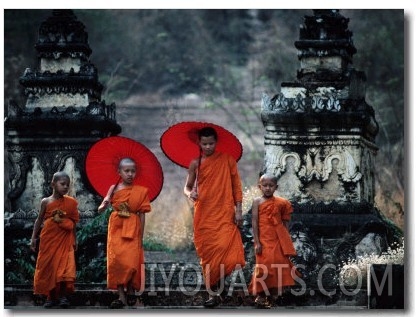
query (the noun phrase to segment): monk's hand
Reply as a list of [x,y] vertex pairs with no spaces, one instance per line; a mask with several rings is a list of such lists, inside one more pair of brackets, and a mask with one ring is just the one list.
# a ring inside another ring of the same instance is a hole
[[195,202],[196,201],[198,196],[197,192],[193,191],[191,191],[188,197],[191,201]]
[[236,225],[240,228],[242,228],[243,224],[243,222],[242,211],[237,209],[235,212],[235,217],[234,221]]
[[30,249],[34,252],[36,252],[36,249],[37,239],[31,239]]
[[261,254],[262,252],[262,247],[261,243],[255,243],[254,246],[256,255],[257,254]]

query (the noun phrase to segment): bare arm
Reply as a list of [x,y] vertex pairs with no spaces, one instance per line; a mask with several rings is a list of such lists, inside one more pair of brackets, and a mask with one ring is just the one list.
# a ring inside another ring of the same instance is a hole
[[45,198],[46,199],[42,199],[39,213],[37,218],[34,224],[34,226],[31,238],[31,243],[30,247],[33,252],[37,251],[36,250],[36,247],[37,237],[39,233],[41,226],[42,225],[46,209],[46,206],[48,202],[49,201]]
[[101,204],[98,208],[98,212],[100,213],[102,212],[106,209],[110,202],[111,197],[110,197],[112,193],[114,188],[117,185],[111,185],[109,189],[107,194],[104,198]]
[[252,223],[253,231],[254,243],[255,253],[257,254],[261,254],[262,252],[262,246],[259,239],[259,222],[258,207],[260,202],[260,198],[256,198],[253,200],[252,207]]
[[242,227],[243,222],[242,211],[242,203],[241,201],[237,201],[236,203],[235,216],[235,224],[240,227]]
[[140,248],[144,247],[143,246],[143,240],[145,224],[145,213],[141,212],[138,213],[138,214],[140,218],[141,225],[141,229],[140,244]]
[[193,160],[190,165],[189,167],[187,176],[186,183],[184,187],[184,193],[188,198],[194,202],[197,198],[198,195],[196,191],[195,186],[196,178],[197,160]]
[[287,230],[288,232],[289,230],[289,221],[285,220],[286,221],[282,221],[283,224]]
[[78,247],[77,235],[76,228],[76,224],[74,224],[73,235],[74,233],[74,250],[77,251]]
[[243,220],[242,213],[242,202],[243,196],[241,180],[236,161],[231,156],[229,159],[229,163],[231,175],[232,187],[232,191],[233,197],[235,204],[235,213],[234,222],[238,227],[242,227]]

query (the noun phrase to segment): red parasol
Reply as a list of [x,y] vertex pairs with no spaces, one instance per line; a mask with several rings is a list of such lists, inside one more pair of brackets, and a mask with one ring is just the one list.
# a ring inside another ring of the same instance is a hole
[[121,159],[128,157],[134,160],[137,166],[137,173],[133,184],[141,185],[148,188],[150,201],[153,201],[159,194],[162,188],[163,182],[163,173],[161,165],[155,155],[146,147],[142,144],[136,141],[126,137],[116,136],[111,136],[98,141],[91,147],[87,154],[85,165],[87,176],[91,184],[98,194],[105,198],[110,186],[119,181],[118,167]]
[[163,151],[166,156],[175,163],[185,168],[189,167],[191,161],[195,158],[199,157],[200,153],[198,142],[198,131],[202,128],[207,127],[211,127],[215,129],[218,135],[218,139],[216,147],[216,151],[228,153],[234,157],[237,161],[241,158],[243,149],[242,145],[236,136],[221,126],[207,122],[202,122],[188,121],[186,122],[181,122],[171,126],[164,132],[160,139],[160,144]]

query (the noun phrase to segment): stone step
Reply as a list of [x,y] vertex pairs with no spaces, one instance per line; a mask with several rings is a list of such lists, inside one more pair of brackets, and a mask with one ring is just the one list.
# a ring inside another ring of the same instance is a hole
[[[124,307],[123,310],[194,310],[202,309],[205,310],[244,310],[242,311],[250,310],[254,310],[258,309],[254,306],[243,306],[233,307],[220,305],[220,306],[213,308],[207,308],[204,306],[158,306],[150,307],[140,306]],[[269,308],[272,310],[304,310],[333,311],[350,310],[354,311],[361,310],[365,310],[369,308],[366,306],[327,306],[300,306],[296,307],[292,306],[276,306]],[[30,307],[22,306],[6,306],[5,309],[9,309],[15,311],[29,311],[36,310],[45,311],[46,309],[41,306],[34,306]],[[72,306],[66,309],[67,311],[76,310],[105,310],[109,309],[108,307],[96,306],[92,307],[82,306]],[[53,308],[48,310],[58,311],[62,312],[64,310],[60,308]]]
[[[331,296],[317,290],[310,289],[303,293],[299,290],[297,293],[287,292],[277,301],[275,309],[317,309],[321,308],[328,309],[366,309],[368,305],[367,291],[363,290],[359,290],[355,295],[349,295],[339,292]],[[141,294],[137,294],[138,300],[135,306],[125,307],[125,309],[199,309],[205,308],[202,304],[208,299],[208,293],[202,289],[194,291],[192,287],[183,289],[147,289]],[[117,298],[116,292],[104,289],[76,289],[76,292],[69,297],[71,304],[70,309],[107,309],[112,301]],[[31,289],[12,289],[8,286],[5,290],[4,303],[6,309],[43,309],[43,299],[34,296]],[[246,294],[242,290],[236,289],[227,296],[218,308],[227,309],[254,309],[254,296]]]

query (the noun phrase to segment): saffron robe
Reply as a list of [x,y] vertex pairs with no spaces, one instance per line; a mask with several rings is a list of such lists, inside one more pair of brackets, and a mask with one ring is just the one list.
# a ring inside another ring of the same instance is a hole
[[243,268],[245,261],[243,245],[239,229],[234,222],[235,216],[235,206],[236,202],[242,202],[242,187],[240,177],[235,159],[230,155],[218,152],[207,157],[201,163],[197,175],[197,187],[198,197],[194,205],[194,242],[197,254],[199,257],[206,286],[213,286],[224,277],[228,275],[239,265]]
[[[258,217],[259,239],[262,246],[262,254],[256,254],[256,263],[249,287],[249,291],[254,295],[259,293],[265,291],[265,287],[269,288],[276,288],[280,289],[285,286],[293,286],[295,282],[291,274],[293,265],[288,256],[295,256],[296,252],[289,233],[282,221],[290,221],[293,210],[291,203],[287,200],[283,198],[274,196],[259,204]],[[295,270],[294,274],[298,275],[300,273]]]
[[[66,282],[66,289],[69,293],[74,291],[74,285],[76,277],[76,267],[74,250],[75,240],[75,229],[76,224],[79,220],[78,203],[74,198],[64,195],[62,199],[55,200],[47,204],[44,216],[43,227],[40,234],[40,240],[39,249],[34,276],[34,294],[44,295],[48,296],[51,291],[56,288],[60,282]],[[58,209],[66,213],[62,217],[62,222],[58,223],[53,220],[53,215]]]
[[[151,211],[150,198],[149,200],[148,189],[142,186],[135,185],[115,192],[111,201],[114,211],[110,214],[108,226],[107,247],[107,288],[116,290],[118,285],[124,285],[125,288],[131,279],[134,290],[143,290],[145,285],[144,253],[141,240],[142,233],[141,224],[139,213],[146,213]],[[129,217],[122,217],[118,216],[118,211],[126,209],[126,203],[131,213]]]

